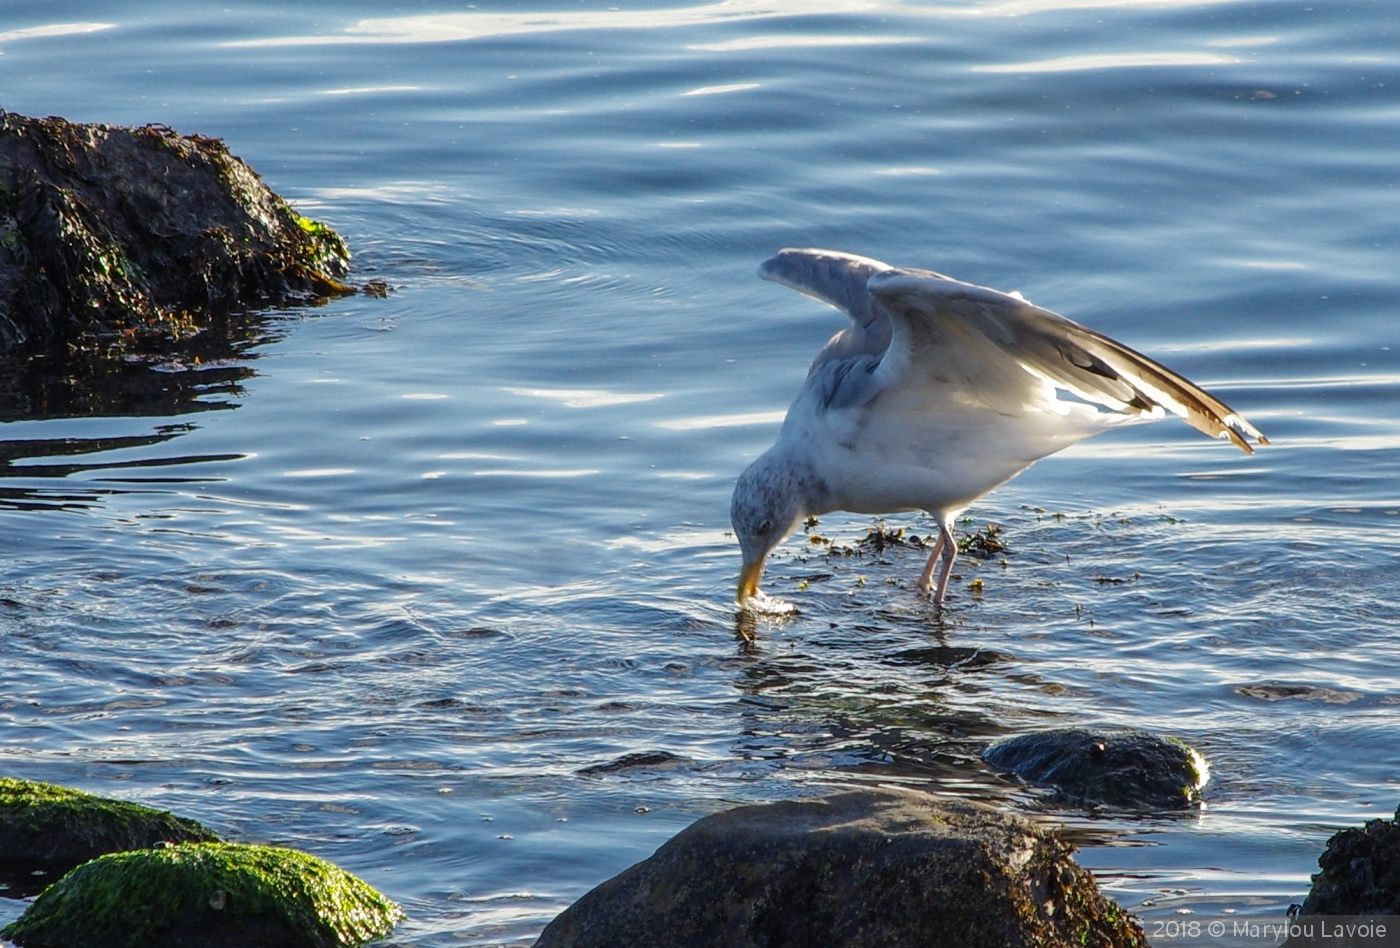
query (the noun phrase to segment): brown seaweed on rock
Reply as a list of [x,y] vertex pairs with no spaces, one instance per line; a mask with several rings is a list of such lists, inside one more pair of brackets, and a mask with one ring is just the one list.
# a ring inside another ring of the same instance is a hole
[[1312,887],[1300,911],[1300,915],[1400,915],[1400,809],[1394,820],[1368,820],[1363,826],[1345,829],[1332,836],[1317,863],[1322,871],[1312,876]]
[[329,228],[300,216],[218,139],[181,135],[159,124],[136,128],[74,123],[55,117],[36,119],[0,111],[0,354],[67,348],[111,353],[158,349],[197,333],[218,316],[250,309],[308,303],[355,290],[337,281],[347,270],[349,253],[343,241]]

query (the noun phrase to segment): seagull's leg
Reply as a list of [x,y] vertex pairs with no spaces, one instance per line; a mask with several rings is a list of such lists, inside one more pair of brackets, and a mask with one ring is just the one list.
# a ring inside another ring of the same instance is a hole
[[940,535],[931,552],[924,569],[917,583],[917,587],[921,593],[929,594],[932,587],[932,576],[936,565],[941,555],[945,545],[941,530]]
[[940,520],[940,535],[939,544],[942,548],[943,556],[943,564],[940,572],[936,590],[932,598],[935,603],[941,604],[944,600],[946,591],[951,575],[952,568],[957,555],[957,545],[952,533],[950,523],[946,521]]

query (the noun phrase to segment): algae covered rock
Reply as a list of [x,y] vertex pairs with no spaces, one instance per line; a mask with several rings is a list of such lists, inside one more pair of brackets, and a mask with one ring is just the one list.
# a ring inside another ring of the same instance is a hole
[[44,891],[19,919],[0,932],[0,936],[29,948],[349,948],[387,935],[404,915],[399,907],[364,882],[322,859],[289,849],[228,843],[185,843],[100,857],[75,869]]
[[1359,827],[1344,830],[1331,837],[1318,861],[1321,872],[1312,876],[1312,887],[1300,910],[1302,915],[1400,915],[1400,810],[1394,820],[1372,820]]
[[137,804],[105,798],[61,786],[12,778],[0,778],[0,872],[9,876],[24,875],[36,869],[59,874],[102,854],[149,847],[161,841],[184,842],[218,840],[217,834],[197,822]]
[[296,213],[218,139],[181,135],[159,124],[130,128],[25,117],[0,111],[0,353],[64,345],[122,348],[182,338],[197,332],[213,315],[250,308],[302,303],[352,290],[336,281],[348,265],[348,249],[333,231]]
[[552,921],[536,943],[536,948],[903,948],[910,946],[997,948],[1074,945],[1089,948],[1146,948],[1145,937],[1130,916],[1100,893],[1090,874],[1071,859],[1072,847],[1029,821],[979,804],[945,801],[914,791],[882,789],[847,792],[822,798],[741,807],[701,819],[662,846],[653,856],[593,889]]
[[1021,735],[995,743],[983,753],[983,759],[996,768],[1011,773],[1032,784],[1055,789],[1057,801],[1088,808],[1105,807],[1136,810],[1183,809],[1198,801],[1201,789],[1209,779],[1209,767],[1203,756],[1181,741],[1138,730],[1104,730],[1081,728],[1063,728]]

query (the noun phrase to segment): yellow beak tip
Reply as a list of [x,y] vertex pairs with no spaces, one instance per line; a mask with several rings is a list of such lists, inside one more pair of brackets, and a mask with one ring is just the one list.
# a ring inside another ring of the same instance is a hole
[[740,606],[744,605],[757,594],[763,567],[762,560],[757,562],[745,564],[741,570],[736,595],[736,601]]

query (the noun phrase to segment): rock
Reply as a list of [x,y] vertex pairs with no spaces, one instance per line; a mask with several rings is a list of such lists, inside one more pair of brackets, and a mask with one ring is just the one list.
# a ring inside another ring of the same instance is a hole
[[364,882],[321,859],[289,849],[226,843],[181,843],[160,848],[107,855],[80,866],[46,889],[18,919],[0,932],[0,936],[28,948],[348,948],[387,935],[403,916],[401,909]]
[[[161,841],[217,841],[218,835],[201,824],[134,803],[108,799],[60,786],[12,778],[0,778],[0,873],[11,882],[11,896],[16,886],[37,890],[57,875],[103,854],[150,847]],[[35,872],[36,882],[27,887],[19,883]]]
[[690,759],[667,751],[632,752],[612,761],[589,766],[579,769],[577,774],[593,776],[639,769],[671,769],[690,763]]
[[587,893],[546,927],[535,948],[929,948],[1018,948],[1022,946],[1146,946],[1144,936],[1130,916],[1100,894],[1089,873],[1071,860],[1072,847],[1026,820],[978,804],[942,801],[914,791],[880,789],[847,792],[823,798],[741,807],[704,818],[684,830],[647,859]]
[[1014,660],[1014,655],[989,649],[948,646],[934,646],[904,650],[892,654],[883,660],[888,664],[909,665],[929,665],[947,668],[973,669]]
[[1188,807],[1199,800],[1200,789],[1209,781],[1209,767],[1203,756],[1183,742],[1137,730],[1110,730],[1064,728],[1026,734],[997,742],[984,750],[983,759],[994,767],[1014,774],[1032,784],[1054,788],[1056,801],[1087,808],[1106,807],[1136,810],[1177,809]]
[[1357,828],[1346,829],[1332,836],[1318,862],[1321,872],[1312,876],[1312,887],[1300,910],[1302,915],[1400,915],[1400,810],[1394,820],[1374,819]]
[[353,290],[335,280],[346,271],[349,250],[333,231],[296,213],[218,139],[180,135],[159,124],[135,128],[71,123],[61,118],[34,119],[0,111],[0,353],[68,345],[125,350],[191,336],[217,315],[249,308],[302,303]]
[[1312,700],[1335,704],[1349,704],[1364,697],[1363,692],[1351,691],[1343,691],[1320,686],[1306,685],[1285,685],[1266,682],[1262,683],[1236,686],[1234,691],[1239,694],[1268,701],[1274,701],[1290,699],[1303,700]]

